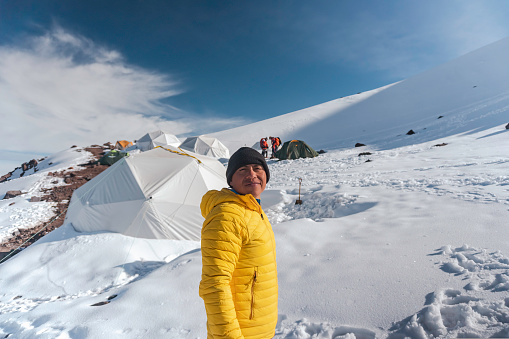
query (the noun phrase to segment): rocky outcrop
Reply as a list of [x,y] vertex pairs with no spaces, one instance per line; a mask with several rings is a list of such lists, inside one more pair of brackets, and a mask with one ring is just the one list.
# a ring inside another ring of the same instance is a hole
[[24,173],[25,172],[29,170],[29,169],[36,168],[37,164],[38,166],[38,161],[35,159],[33,159],[28,162],[22,164],[21,167]]
[[[32,196],[30,201],[34,202],[39,201],[47,201],[56,203],[55,210],[55,217],[49,221],[30,229],[20,229],[9,239],[0,244],[0,259],[4,256],[10,255],[11,256],[19,252],[18,248],[22,245],[26,247],[30,245],[45,235],[62,225],[65,218],[66,211],[71,199],[74,190],[80,187],[109,167],[105,165],[98,165],[97,161],[104,153],[104,149],[100,146],[86,148],[84,149],[93,154],[94,159],[85,164],[78,165],[83,169],[76,170],[73,168],[69,168],[65,171],[49,172],[48,175],[57,178],[64,178],[67,185],[54,187],[42,190],[43,196],[41,197]],[[10,191],[4,199],[11,197],[17,196],[25,193],[18,191]]]
[[5,193],[4,200],[7,199],[13,198],[23,194],[24,193],[18,190],[11,190],[13,191],[8,191]]

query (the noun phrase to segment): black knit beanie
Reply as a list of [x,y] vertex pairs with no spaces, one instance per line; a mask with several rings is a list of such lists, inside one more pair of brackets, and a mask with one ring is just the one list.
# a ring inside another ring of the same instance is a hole
[[226,173],[227,182],[229,185],[235,172],[241,167],[251,164],[257,164],[262,165],[265,171],[266,175],[267,182],[269,181],[270,175],[269,169],[266,162],[264,157],[260,153],[254,149],[249,147],[241,147],[230,157],[227,168]]

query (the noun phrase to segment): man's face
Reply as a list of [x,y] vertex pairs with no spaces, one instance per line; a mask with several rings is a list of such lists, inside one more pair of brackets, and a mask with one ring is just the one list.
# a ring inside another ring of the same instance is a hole
[[250,164],[239,168],[233,175],[232,179],[230,184],[234,190],[240,194],[252,194],[256,199],[260,199],[261,194],[264,190],[266,186],[266,174],[264,169],[262,165],[254,164]]

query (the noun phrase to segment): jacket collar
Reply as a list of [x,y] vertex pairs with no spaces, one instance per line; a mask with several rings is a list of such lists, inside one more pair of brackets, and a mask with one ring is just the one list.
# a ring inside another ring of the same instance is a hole
[[[231,187],[228,188],[233,192],[238,195],[243,195],[239,193],[236,191],[236,190]],[[255,197],[255,200],[259,203],[257,204],[261,205],[261,199],[256,199]]]
[[203,197],[200,206],[202,216],[206,217],[215,206],[222,203],[229,202],[243,205],[248,209],[262,213],[262,209],[261,206],[254,197],[250,194],[242,195],[234,193],[233,191],[227,188],[223,188],[221,191],[213,190],[208,191]]

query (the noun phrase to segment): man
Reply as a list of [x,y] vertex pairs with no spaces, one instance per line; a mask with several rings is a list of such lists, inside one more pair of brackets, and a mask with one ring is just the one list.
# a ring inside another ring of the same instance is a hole
[[260,140],[260,146],[262,150],[262,156],[265,158],[267,158],[268,154],[268,152],[267,150],[269,146],[268,147],[268,142],[266,137]]
[[257,151],[248,147],[242,147],[233,154],[228,163],[226,175],[230,188],[224,188],[220,191],[212,190],[206,193],[202,199],[201,210],[205,220],[203,224],[201,241],[202,263],[202,277],[199,292],[204,301],[207,315],[207,324],[208,338],[273,338],[278,317],[277,310],[278,293],[275,239],[270,223],[260,204],[260,197],[270,177],[270,172],[263,156]]
[[272,150],[271,158],[275,158],[276,157],[276,153],[278,148],[280,144],[280,138],[278,137],[270,137],[271,142],[271,146]]

